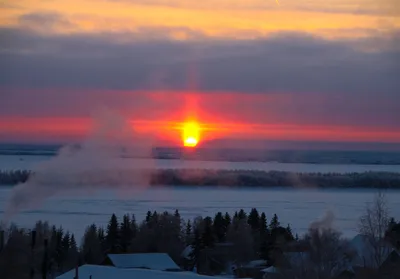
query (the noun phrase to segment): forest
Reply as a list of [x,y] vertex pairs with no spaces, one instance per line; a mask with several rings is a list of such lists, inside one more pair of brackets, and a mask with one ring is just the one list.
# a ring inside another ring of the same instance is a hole
[[[114,185],[129,185],[137,183],[138,179],[138,175],[151,185],[156,186],[215,186],[238,187],[299,187],[306,188],[310,187],[315,188],[378,188],[382,189],[395,188],[400,188],[400,173],[384,172],[340,173],[301,173],[278,171],[230,170],[185,169],[161,169],[157,170],[143,170],[139,171],[131,170],[106,170],[96,171],[96,170],[76,172],[67,172],[61,175],[73,177],[75,183],[87,183],[91,181],[94,186],[97,181],[104,183],[110,182]],[[14,185],[25,182],[31,177],[35,176],[34,172],[27,170],[0,171],[0,185]],[[46,182],[46,173],[41,174],[41,183]],[[53,183],[48,178],[46,183]]]
[[[135,253],[158,252],[167,253],[184,270],[195,270],[212,275],[223,273],[224,266],[216,264],[205,267],[207,260],[203,257],[204,253],[226,244],[231,245],[228,256],[238,267],[250,261],[262,259],[274,266],[281,264],[280,259],[284,252],[294,247],[305,247],[312,254],[310,266],[324,266],[331,271],[345,260],[342,255],[347,251],[348,242],[339,232],[329,228],[311,228],[304,236],[293,235],[290,225],[281,224],[276,214],[271,215],[268,220],[266,214],[254,208],[248,213],[241,209],[233,214],[218,212],[213,216],[197,217],[193,220],[184,220],[178,211],[161,213],[148,211],[141,222],[137,222],[135,214],[126,214],[120,219],[114,214],[110,217],[107,227],[102,227],[95,224],[88,225],[82,238],[79,242],[73,234],[61,227],[56,227],[42,221],[37,222],[33,229],[20,228],[15,225],[1,227],[1,235],[5,240],[0,248],[0,273],[3,279],[14,278],[36,278],[35,276],[47,274],[37,278],[52,278],[79,265],[88,264],[101,264],[107,253]],[[400,250],[400,225],[392,217],[385,226],[381,236],[389,241]],[[366,227],[361,231],[368,235],[370,227],[366,221]],[[182,253],[190,247],[186,256]],[[220,257],[219,262],[228,260]],[[328,278],[319,274],[319,278]]]

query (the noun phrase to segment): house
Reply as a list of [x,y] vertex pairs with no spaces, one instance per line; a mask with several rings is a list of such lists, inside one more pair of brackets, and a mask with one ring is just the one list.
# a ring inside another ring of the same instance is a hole
[[102,265],[113,266],[117,268],[122,268],[126,269],[133,268],[138,268],[155,270],[166,271],[181,271],[181,268],[170,258],[168,254],[164,253],[136,253],[132,254],[108,254],[104,261],[103,261]]
[[112,266],[92,265],[83,265],[76,269],[73,269],[55,278],[58,279],[72,279],[76,278],[76,271],[78,274],[78,278],[81,279],[134,279],[132,278],[145,279],[217,279],[219,278],[200,275],[190,272],[169,272],[157,270],[138,269],[132,268],[117,268]]

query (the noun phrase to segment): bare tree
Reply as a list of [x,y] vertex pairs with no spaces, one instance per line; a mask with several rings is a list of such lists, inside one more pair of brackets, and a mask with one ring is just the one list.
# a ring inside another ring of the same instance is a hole
[[389,211],[387,205],[387,201],[385,195],[380,191],[374,198],[373,202],[371,204],[367,204],[365,213],[361,216],[360,220],[359,229],[360,234],[364,237],[365,241],[368,246],[369,252],[359,256],[363,257],[364,262],[368,265],[373,265],[372,267],[378,268],[383,262],[386,258],[389,250],[388,246],[384,240],[385,234],[388,229],[389,223]]
[[345,240],[341,238],[341,234],[333,229],[327,229],[310,229],[302,241],[305,247],[307,247],[306,251],[288,253],[286,257],[289,265],[281,271],[285,278],[314,279],[328,279],[338,275],[343,271],[345,271],[351,259],[350,256],[348,244]]

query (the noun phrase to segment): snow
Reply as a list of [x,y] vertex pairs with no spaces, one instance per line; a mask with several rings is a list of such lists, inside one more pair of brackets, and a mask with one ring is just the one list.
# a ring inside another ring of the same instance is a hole
[[279,271],[276,267],[272,266],[269,267],[264,269],[260,270],[265,273],[279,273]]
[[[89,265],[84,265],[78,268],[79,279],[90,279],[90,275],[92,279],[160,279],[216,279],[219,277],[212,277],[208,276],[200,275],[190,272],[176,272],[160,271],[141,269],[130,269],[118,268],[109,266]],[[57,279],[74,279],[75,275],[75,269],[73,269],[55,278]]]
[[[11,221],[22,227],[31,228],[37,220],[46,220],[53,225],[60,226],[74,234],[77,241],[81,239],[88,224],[94,223],[98,226],[106,227],[112,214],[115,213],[119,218],[127,213],[131,214],[134,212],[138,223],[143,220],[148,210],[160,212],[178,210],[182,218],[186,220],[201,216],[214,216],[218,211],[227,212],[232,216],[234,212],[242,208],[248,213],[254,206],[260,212],[265,212],[269,219],[274,212],[278,214],[280,222],[286,226],[289,222],[294,232],[300,235],[308,231],[310,223],[321,218],[327,210],[332,210],[336,217],[333,227],[342,232],[344,237],[354,237],[357,233],[357,226],[360,217],[365,211],[365,203],[373,200],[376,190],[372,189],[332,189],[328,190],[314,189],[287,189],[283,188],[261,189],[238,189],[203,187],[181,188],[152,188],[137,190],[138,187],[133,189],[114,189],[91,192],[64,194],[49,199],[36,207],[27,209],[12,217]],[[389,210],[393,216],[400,216],[400,190],[386,190]],[[0,187],[0,219],[2,219],[12,193],[12,187]]]
[[113,265],[118,268],[145,268],[153,270],[158,270],[165,271],[167,270],[172,271],[176,271],[181,270],[179,266],[172,260],[168,254],[164,253],[137,253],[133,254],[107,254],[108,258],[112,261]]
[[253,267],[266,266],[267,264],[268,263],[264,260],[254,260],[249,262],[245,265],[244,266],[244,267],[253,268]]
[[192,245],[189,245],[182,251],[181,256],[182,258],[186,259],[190,259],[190,254],[191,254],[193,250]]

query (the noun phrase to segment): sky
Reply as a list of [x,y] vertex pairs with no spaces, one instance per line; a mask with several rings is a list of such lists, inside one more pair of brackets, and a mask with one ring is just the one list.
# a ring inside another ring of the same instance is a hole
[[201,140],[230,139],[248,139],[282,141],[362,142],[400,143],[400,2],[396,0],[279,0],[124,0],[0,0],[0,141],[29,141],[40,142],[75,141],[85,136],[91,124],[91,115],[98,107],[108,107],[123,115],[138,133],[153,136],[163,141],[180,143],[185,120],[199,122]]

